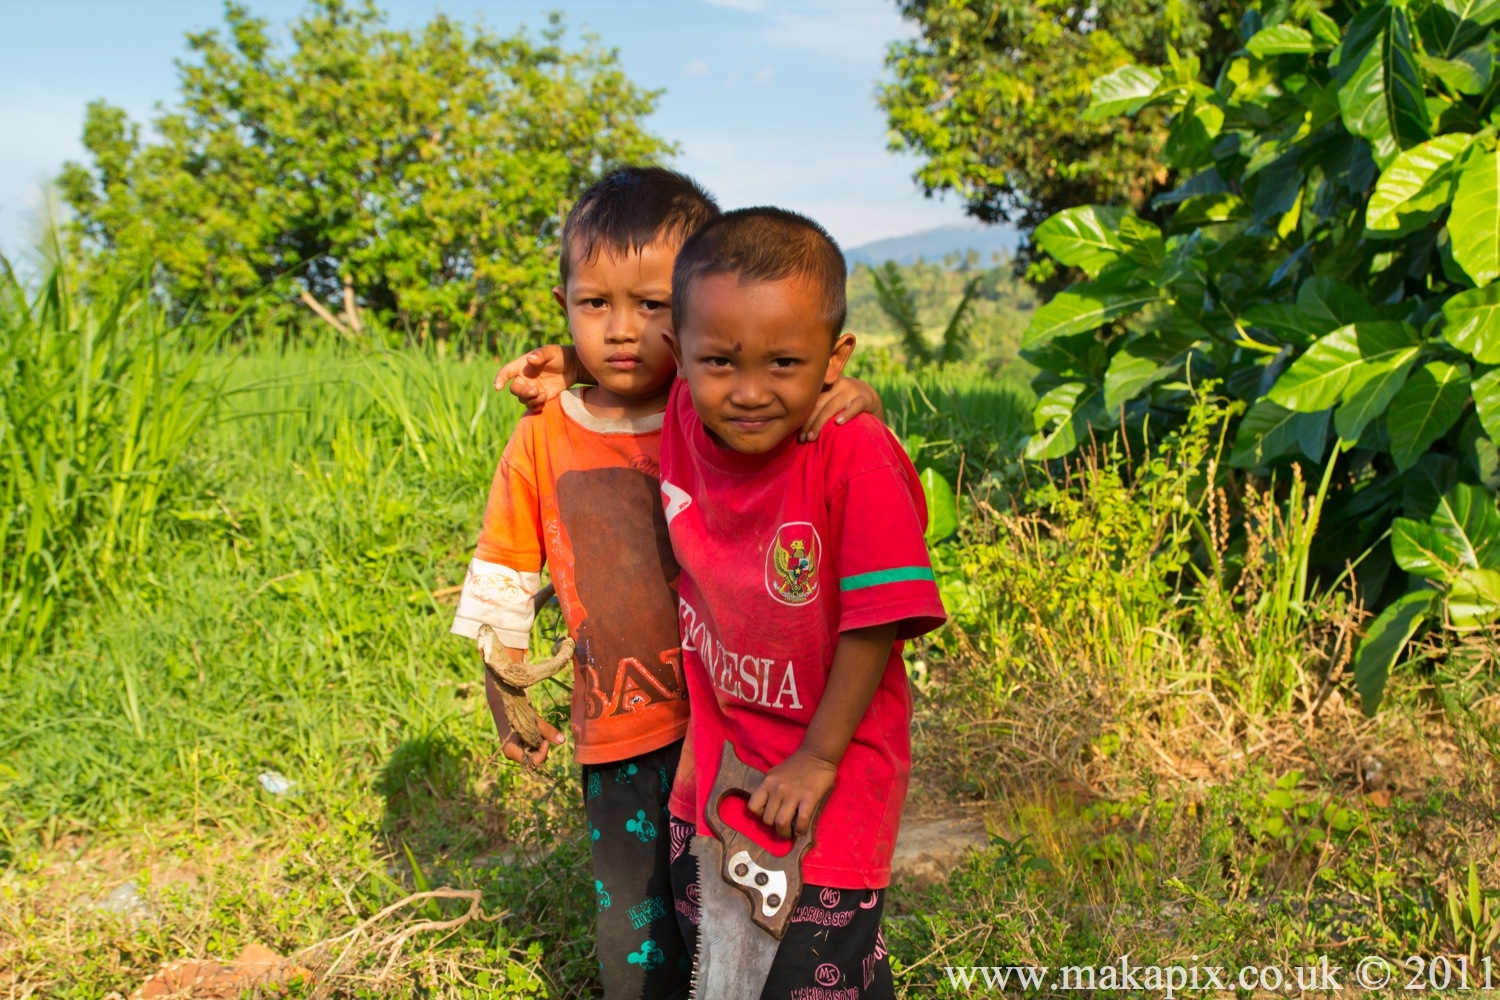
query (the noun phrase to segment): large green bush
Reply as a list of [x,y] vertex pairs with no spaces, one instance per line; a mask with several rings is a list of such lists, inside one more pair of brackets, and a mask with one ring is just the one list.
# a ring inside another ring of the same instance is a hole
[[1120,208],[1095,205],[1066,209],[1038,226],[1033,239],[1055,260],[1088,276],[1037,311],[1023,341],[1024,354],[1041,369],[1029,458],[1060,459],[1100,430],[1148,439],[1185,413],[1191,385],[1213,378],[1241,405],[1229,465],[1266,475],[1292,462],[1311,469],[1323,528],[1309,558],[1333,575],[1353,564],[1365,600],[1389,606],[1370,627],[1355,673],[1367,711],[1378,706],[1388,671],[1413,633],[1426,622],[1470,630],[1500,619],[1500,521],[1492,492],[1500,483],[1500,285],[1500,155],[1495,137],[1497,1],[1417,0],[1352,7],[1267,3],[1243,15],[1240,49],[1205,75],[1197,57],[1170,50],[1167,69],[1128,65],[1095,81],[1086,119],[1164,108],[1171,116],[1163,155],[1184,181],[1152,203],[1166,214],[1164,228]]
[[471,342],[556,339],[562,329],[554,306],[535,291],[554,284],[561,209],[605,170],[621,163],[652,162],[673,149],[641,125],[659,94],[638,88],[622,72],[616,54],[591,42],[569,51],[559,18],[537,38],[522,32],[503,37],[438,15],[419,32],[387,28],[373,3],[314,0],[291,28],[287,50],[274,45],[268,24],[239,3],[226,3],[227,38],[214,30],[188,37],[192,58],[180,64],[180,105],[161,113],[153,124],[160,141],[143,143],[140,127],[102,100],[90,106],[82,137],[92,162],[67,166],[60,182],[86,246],[103,251],[95,262],[140,269],[153,264],[174,301],[230,311],[270,283],[296,315],[319,315],[352,336],[370,315],[412,335]]

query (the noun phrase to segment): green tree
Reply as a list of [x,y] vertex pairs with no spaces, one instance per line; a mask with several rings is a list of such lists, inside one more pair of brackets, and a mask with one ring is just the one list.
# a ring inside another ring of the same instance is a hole
[[895,261],[888,261],[870,272],[878,304],[896,330],[909,364],[916,365],[960,360],[968,350],[972,306],[984,280],[984,274],[975,275],[965,281],[957,302],[944,323],[936,351],[930,346],[920,317],[916,291],[907,286],[900,266]]
[[1121,424],[1139,441],[1183,418],[1192,397],[1190,384],[1214,378],[1239,413],[1228,463],[1261,474],[1296,463],[1318,484],[1306,534],[1330,526],[1300,551],[1293,598],[1300,608],[1316,562],[1333,578],[1351,566],[1369,603],[1385,606],[1355,656],[1355,680],[1369,712],[1381,701],[1387,675],[1418,628],[1437,623],[1462,632],[1500,625],[1500,366],[1500,88],[1493,64],[1500,49],[1500,0],[1377,0],[1354,10],[1269,2],[1244,16],[1241,47],[1216,68],[1214,87],[1199,82],[1197,68],[1181,61],[1169,72],[1135,66],[1133,97],[1096,84],[1093,110],[1137,116],[1154,107],[1170,114],[1164,155],[1185,180],[1156,200],[1163,226],[1116,206],[1067,207],[1036,228],[1035,242],[1058,262],[1088,275],[1037,310],[1023,340],[1023,353],[1042,369],[1028,457],[1056,459]]
[[60,181],[82,242],[129,269],[154,260],[171,299],[226,312],[269,283],[351,335],[360,333],[362,309],[411,334],[480,342],[557,336],[558,322],[543,290],[554,278],[560,212],[580,191],[613,165],[657,161],[674,149],[641,125],[660,94],[631,84],[615,56],[590,37],[579,49],[564,48],[564,24],[556,14],[538,40],[522,32],[503,38],[438,15],[420,32],[390,30],[374,3],[315,0],[292,27],[289,53],[273,47],[267,24],[238,3],[226,3],[227,40],[216,31],[188,36],[192,59],[179,63],[181,104],[153,122],[159,141],[143,143],[140,126],[102,100],[89,107],[83,135],[92,163],[67,165]]
[[1213,66],[1214,56],[1232,49],[1233,0],[899,0],[900,11],[920,32],[918,39],[892,44],[886,63],[896,79],[881,92],[895,150],[913,151],[924,160],[914,177],[928,194],[951,191],[962,197],[970,214],[985,221],[1010,221],[1027,230],[1060,209],[1090,202],[1146,207],[1151,195],[1171,181],[1160,152],[1166,137],[1164,113],[1152,110],[1125,123],[1102,115],[1080,121],[1096,78],[1124,66],[1161,66],[1169,61],[1169,46],[1200,53]]

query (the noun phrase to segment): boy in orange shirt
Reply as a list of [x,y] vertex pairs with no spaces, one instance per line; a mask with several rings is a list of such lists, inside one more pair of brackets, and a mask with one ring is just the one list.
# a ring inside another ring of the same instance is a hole
[[[676,253],[688,236],[721,213],[713,199],[686,177],[660,168],[625,168],[605,177],[582,195],[565,220],[556,300],[566,316],[580,364],[597,384],[565,392],[521,418],[495,472],[477,550],[466,577],[452,631],[472,639],[488,623],[516,662],[527,648],[541,569],[548,565],[567,627],[577,642],[570,723],[589,825],[598,914],[601,975],[606,998],[686,996],[692,960],[674,918],[670,883],[667,805],[688,723],[687,689],[682,672],[676,589],[678,573],[659,496],[659,458],[663,416],[677,367],[663,333],[671,327],[671,276]],[[819,415],[852,414],[879,403],[869,386],[847,379],[824,396]],[[548,744],[529,755],[504,718],[495,684],[486,672],[487,694],[507,759],[545,761]],[[503,369],[497,383],[526,370],[525,358]],[[543,738],[558,745],[565,737],[542,721]]]

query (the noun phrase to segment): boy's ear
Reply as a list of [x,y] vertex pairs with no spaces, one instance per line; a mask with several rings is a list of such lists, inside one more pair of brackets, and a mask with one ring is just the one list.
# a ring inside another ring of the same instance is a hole
[[565,315],[567,314],[566,293],[564,288],[560,286],[554,286],[551,291],[554,300]]
[[662,337],[667,343],[676,363],[678,377],[684,377],[682,354],[681,346],[675,334],[675,330],[669,328],[662,330]]
[[828,364],[823,381],[824,386],[830,386],[839,379],[853,352],[855,345],[855,335],[851,333],[843,333],[836,340]]

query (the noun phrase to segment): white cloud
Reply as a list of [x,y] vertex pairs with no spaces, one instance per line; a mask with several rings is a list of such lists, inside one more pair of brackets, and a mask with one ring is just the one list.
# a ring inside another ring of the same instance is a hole
[[780,0],[768,13],[772,24],[764,31],[767,40],[781,47],[807,50],[843,59],[881,61],[891,41],[916,37],[916,27],[899,16],[893,4],[863,0]]
[[758,13],[764,10],[765,4],[764,0],[702,0],[700,1],[718,7]]
[[690,77],[702,76],[709,72],[709,67],[707,63],[700,59],[693,59],[687,63],[684,69],[684,73]]
[[754,73],[752,80],[756,85],[763,86],[769,83],[772,79],[774,74],[772,68],[768,66],[763,66]]

